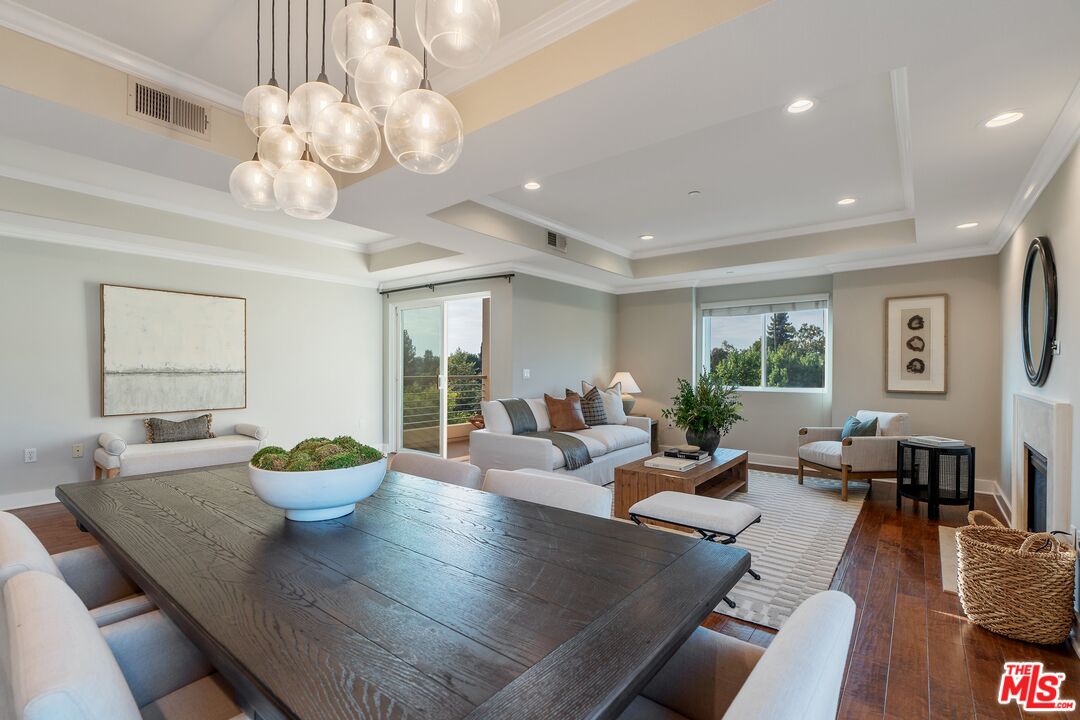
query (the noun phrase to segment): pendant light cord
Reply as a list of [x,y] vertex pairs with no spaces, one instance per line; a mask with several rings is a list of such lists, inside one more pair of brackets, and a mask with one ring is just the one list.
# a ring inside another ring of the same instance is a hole
[[276,0],[272,0],[271,24],[272,28],[271,35],[271,84],[276,86]]
[[256,74],[256,87],[261,83],[261,7],[262,0],[257,0],[256,44],[257,51]]
[[326,0],[323,0],[322,23],[322,52],[321,75],[325,77],[326,59]]
[[310,32],[309,28],[310,24],[310,0],[305,0],[305,82],[310,80],[309,64],[310,54]]
[[292,91],[291,78],[291,6],[292,0],[287,0],[287,89],[290,95]]

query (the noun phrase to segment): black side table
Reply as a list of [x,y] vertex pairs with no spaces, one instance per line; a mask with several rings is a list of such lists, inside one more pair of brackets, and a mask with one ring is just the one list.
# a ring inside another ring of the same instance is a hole
[[935,520],[939,518],[939,505],[967,505],[970,511],[975,508],[975,447],[967,445],[960,447],[939,447],[907,440],[897,442],[897,483],[896,506],[900,509],[902,496],[928,503],[928,519]]

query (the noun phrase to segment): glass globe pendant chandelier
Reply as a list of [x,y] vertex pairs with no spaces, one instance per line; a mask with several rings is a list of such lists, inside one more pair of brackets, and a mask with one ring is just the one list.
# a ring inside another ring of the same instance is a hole
[[434,59],[443,65],[453,68],[464,68],[475,64],[484,59],[493,47],[500,34],[500,14],[497,0],[417,0],[415,7],[415,20],[418,33],[424,46]]
[[[392,156],[402,167],[420,174],[440,174],[450,169],[461,155],[464,133],[462,118],[448,98],[432,90],[428,75],[428,54],[448,67],[460,67],[483,58],[498,38],[499,12],[496,0],[417,0],[416,19],[424,46],[423,63],[401,47],[396,24],[396,0],[390,15],[369,0],[348,1],[334,18],[331,31],[334,55],[345,72],[344,92],[331,85],[326,74],[326,0],[322,9],[322,63],[318,77],[312,82],[308,73],[310,42],[310,0],[305,1],[305,81],[292,92],[291,67],[291,0],[286,0],[287,14],[286,46],[288,58],[285,89],[278,86],[276,78],[276,0],[271,0],[271,79],[247,92],[243,105],[245,121],[258,140],[255,157],[236,166],[229,177],[229,191],[242,207],[253,210],[282,210],[293,218],[322,219],[333,214],[340,191],[328,168],[343,173],[363,173],[375,166],[380,156],[383,134]],[[257,82],[261,71],[262,4],[259,0],[256,28]],[[351,78],[356,101],[349,96]]]
[[411,171],[421,174],[440,174],[450,169],[461,155],[464,132],[461,117],[452,103],[442,95],[432,90],[427,75],[427,54],[425,50],[424,57],[424,76],[418,89],[408,91],[399,96],[390,108],[385,119],[384,130],[388,148],[399,164]]
[[397,34],[396,15],[396,0],[394,0],[393,9],[394,32],[388,44],[377,47],[363,54],[352,73],[356,96],[361,106],[371,114],[378,123],[382,124],[390,105],[404,92],[418,87],[422,77],[421,63],[411,54],[402,48]]

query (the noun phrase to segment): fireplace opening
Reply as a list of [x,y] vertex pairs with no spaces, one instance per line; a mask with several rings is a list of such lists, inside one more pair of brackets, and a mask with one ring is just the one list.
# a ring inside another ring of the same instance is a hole
[[1025,443],[1027,504],[1027,530],[1033,532],[1047,532],[1047,458]]

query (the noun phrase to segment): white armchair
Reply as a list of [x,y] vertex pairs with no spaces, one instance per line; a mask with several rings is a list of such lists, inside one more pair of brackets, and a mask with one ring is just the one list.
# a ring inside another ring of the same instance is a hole
[[841,438],[842,427],[805,427],[800,429],[798,440],[798,482],[803,483],[805,467],[809,467],[829,477],[838,477],[841,481],[841,499],[847,501],[849,481],[869,481],[875,478],[895,478],[897,442],[911,436],[910,417],[908,413],[894,413],[860,410],[855,417],[861,421],[878,419],[878,436]]

